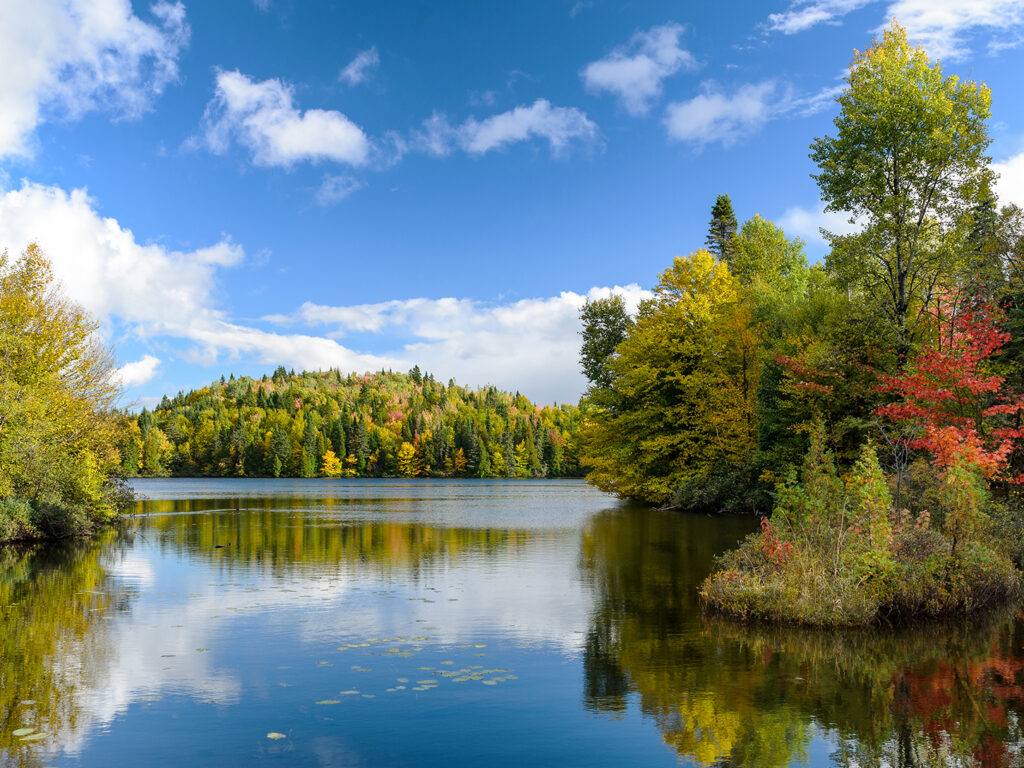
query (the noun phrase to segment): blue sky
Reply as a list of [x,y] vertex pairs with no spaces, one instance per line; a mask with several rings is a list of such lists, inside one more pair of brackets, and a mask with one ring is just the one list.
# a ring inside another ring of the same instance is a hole
[[67,292],[97,316],[122,365],[126,403],[149,404],[163,394],[202,385],[226,372],[260,375],[276,367],[405,370],[413,364],[468,385],[493,383],[544,401],[575,401],[585,385],[576,365],[577,310],[584,298],[619,290],[634,305],[674,256],[702,247],[713,198],[728,192],[741,219],[760,213],[805,239],[813,259],[824,254],[817,227],[841,225],[821,212],[807,145],[831,129],[836,91],[851,57],[894,15],[949,71],[993,87],[992,151],[1003,201],[1024,203],[1024,111],[1019,74],[1024,68],[1024,0],[808,0],[740,3],[480,2],[300,2],[296,0],[130,3],[125,0],[6,0],[0,11],[0,244],[16,254],[35,239],[50,256]]

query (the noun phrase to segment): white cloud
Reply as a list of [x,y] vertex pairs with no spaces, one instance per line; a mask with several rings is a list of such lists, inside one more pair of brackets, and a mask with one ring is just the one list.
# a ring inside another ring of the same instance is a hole
[[511,144],[539,138],[547,141],[552,154],[562,154],[574,142],[595,142],[598,137],[598,127],[578,108],[554,107],[546,99],[537,99],[531,106],[522,105],[479,121],[471,117],[458,126],[452,126],[445,115],[436,112],[424,122],[421,130],[414,135],[412,145],[429,154],[440,156],[448,155],[457,147],[470,154],[478,155],[506,147]]
[[[988,45],[990,53],[1021,44],[1024,30],[1024,1],[1016,0],[893,0],[887,4],[883,17],[886,22],[875,31],[880,34],[893,17],[906,28],[910,41],[923,45],[931,57],[951,61],[966,58],[970,53],[965,38],[968,33],[983,29],[997,35]],[[846,14],[871,4],[872,0],[796,0],[785,12],[772,14],[768,17],[767,26],[769,30],[792,34],[804,31],[822,23],[836,23]]]
[[277,78],[257,82],[237,71],[218,71],[216,79],[216,93],[207,108],[203,120],[203,140],[210,151],[219,154],[226,152],[234,139],[248,149],[256,165],[288,167],[297,162],[326,160],[353,165],[366,163],[371,147],[368,139],[361,128],[340,112],[332,110],[311,109],[301,112],[294,104],[293,88]]
[[836,234],[849,234],[859,231],[860,227],[857,223],[851,224],[849,214],[834,212],[826,212],[822,204],[815,207],[794,206],[787,209],[779,220],[779,224],[790,237],[797,236],[809,243],[821,246],[827,244],[821,233],[821,228]]
[[991,169],[999,175],[995,188],[1000,204],[1005,205],[1012,203],[1024,209],[1024,150],[1022,152],[1003,161],[993,164]]
[[685,29],[680,25],[674,22],[652,28],[646,32],[637,32],[627,45],[617,48],[603,58],[589,64],[580,72],[586,88],[593,92],[607,91],[617,96],[626,110],[633,115],[647,114],[653,101],[662,94],[662,81],[682,69],[694,70],[699,66],[692,54],[679,46],[679,39]]
[[754,84],[745,84],[730,96],[706,86],[706,92],[686,101],[669,105],[666,117],[666,124],[670,138],[701,145],[717,141],[728,145],[760,128],[763,124],[786,108],[787,98],[778,96],[779,87],[773,80]]
[[178,77],[178,57],[190,38],[183,4],[160,1],[149,8],[153,21],[145,21],[134,14],[129,0],[6,0],[0,4],[0,136],[0,155],[32,155],[35,128],[45,120],[78,118],[91,111],[107,111],[120,118],[136,118],[148,110],[156,96]]
[[363,186],[362,182],[352,177],[343,175],[325,176],[314,197],[318,205],[327,206],[341,201]]
[[785,12],[769,14],[767,26],[770,31],[778,31],[788,35],[804,31],[821,23],[836,24],[841,17],[868,4],[873,0],[797,0]]
[[889,5],[885,15],[886,19],[896,18],[906,29],[910,40],[923,45],[931,57],[951,61],[965,58],[970,52],[964,39],[966,33],[979,29],[988,29],[1002,35],[1002,40],[991,42],[990,48],[1012,47],[1021,43],[1021,33],[1024,26],[1024,2],[1020,0],[930,0],[897,0]]
[[[245,258],[241,248],[225,238],[218,245],[187,252],[173,251],[159,245],[141,243],[115,219],[101,217],[86,192],[26,183],[19,189],[0,194],[0,246],[16,253],[35,240],[50,259],[68,295],[106,323],[107,330],[127,333],[144,342],[159,341],[162,361],[152,352],[121,369],[124,382],[140,385],[170,358],[221,369],[228,360],[320,370],[334,367],[357,372],[385,369],[406,370],[416,363],[443,379],[452,377],[468,385],[494,384],[545,401],[575,402],[586,385],[578,369],[579,309],[585,300],[620,293],[632,311],[648,293],[634,285],[500,303],[486,303],[464,298],[417,299],[332,307],[306,303],[293,315],[263,319],[300,325],[304,332],[274,332],[237,322],[218,306],[216,284],[221,271]],[[346,334],[379,334],[401,339],[390,352],[368,353],[337,341]]]
[[505,304],[492,304],[457,298],[395,300],[376,304],[329,306],[306,303],[292,316],[263,318],[270,321],[300,323],[308,327],[330,326],[332,336],[339,337],[351,333],[379,333],[387,331],[405,336],[409,341],[393,354],[445,378],[451,377],[470,385],[494,384],[507,389],[517,389],[540,401],[576,401],[586,385],[578,366],[579,346],[579,310],[587,298],[607,297],[614,292],[625,297],[629,310],[634,312],[640,300],[651,295],[635,284],[623,287],[590,289],[586,294],[565,291],[553,297],[527,299]]
[[147,353],[140,360],[124,364],[117,372],[117,377],[124,387],[130,387],[139,386],[152,380],[156,375],[161,359]]
[[339,72],[339,80],[353,86],[360,84],[368,79],[372,70],[379,66],[380,60],[376,47],[372,47],[361,52],[347,65]]
[[405,364],[402,360],[352,351],[327,338],[295,334],[281,335],[234,323],[217,305],[215,291],[217,271],[240,262],[244,255],[241,248],[226,239],[216,245],[189,252],[172,251],[160,246],[139,244],[131,231],[122,227],[115,219],[100,217],[86,191],[78,188],[69,193],[56,187],[25,183],[21,188],[0,195],[0,247],[17,254],[31,242],[37,242],[53,263],[54,270],[67,295],[104,322],[119,321],[140,339],[165,338],[187,342],[179,357],[212,366],[221,360],[245,358],[270,365],[284,364],[310,368],[339,367],[360,372]]

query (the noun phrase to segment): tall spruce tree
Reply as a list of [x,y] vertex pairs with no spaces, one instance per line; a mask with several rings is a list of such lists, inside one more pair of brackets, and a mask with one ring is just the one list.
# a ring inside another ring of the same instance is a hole
[[712,209],[708,235],[706,241],[709,251],[716,255],[718,259],[730,265],[737,251],[736,240],[738,225],[729,196],[724,194],[718,196]]

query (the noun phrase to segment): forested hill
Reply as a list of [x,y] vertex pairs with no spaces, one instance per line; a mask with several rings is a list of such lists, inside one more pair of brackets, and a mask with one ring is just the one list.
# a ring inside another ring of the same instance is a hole
[[121,452],[127,474],[148,476],[345,477],[415,476],[432,477],[560,477],[581,475],[576,435],[581,418],[577,405],[539,407],[522,395],[504,393],[491,386],[473,391],[449,381],[447,386],[415,368],[407,374],[387,372],[346,376],[337,371],[294,373],[278,367],[273,376],[230,378],[172,398],[164,397],[158,409],[130,417]]

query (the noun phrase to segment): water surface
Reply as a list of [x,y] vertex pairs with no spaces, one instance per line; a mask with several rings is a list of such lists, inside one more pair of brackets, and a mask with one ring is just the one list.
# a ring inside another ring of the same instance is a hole
[[751,519],[676,514],[621,503],[577,481],[359,481],[157,480],[137,484],[147,497],[129,530],[72,547],[0,550],[0,766],[221,766],[266,762],[315,766],[555,766],[1018,765],[1024,692],[1024,635],[1014,615],[906,631],[834,634],[736,625],[702,618],[696,592],[714,557],[755,527]]

